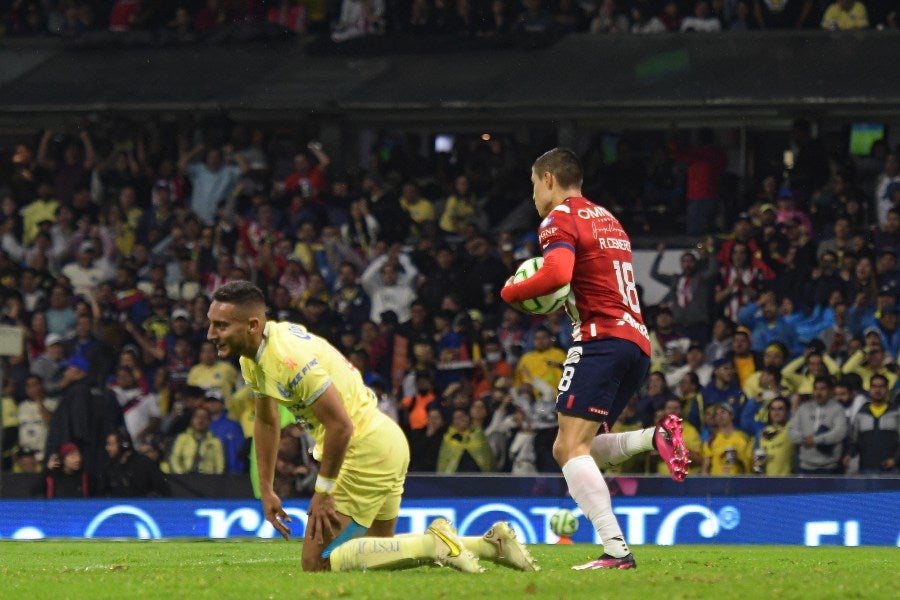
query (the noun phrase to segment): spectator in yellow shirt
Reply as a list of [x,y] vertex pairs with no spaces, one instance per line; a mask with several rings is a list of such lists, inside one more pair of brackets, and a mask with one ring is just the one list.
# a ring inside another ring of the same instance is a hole
[[237,369],[229,362],[218,359],[216,345],[207,340],[201,344],[199,355],[199,362],[190,368],[187,379],[187,384],[196,386],[206,389],[214,388],[220,391],[226,404],[230,401],[231,397],[234,392],[237,381]]
[[22,208],[19,213],[22,218],[22,225],[23,229],[22,238],[22,242],[27,245],[31,244],[38,232],[38,226],[40,222],[47,220],[55,222],[57,209],[60,203],[53,197],[53,187],[47,181],[43,181],[38,184],[37,198]]
[[863,389],[868,393],[871,377],[876,374],[883,375],[888,381],[888,389],[893,389],[897,381],[897,376],[886,367],[891,361],[890,357],[887,357],[883,347],[877,343],[873,343],[854,352],[842,366],[841,370],[843,374],[855,373],[859,375],[863,383]]
[[747,474],[751,472],[753,457],[753,441],[748,434],[734,428],[734,410],[729,403],[721,403],[716,405],[714,418],[717,431],[703,447],[703,465],[702,472],[706,474],[728,476]]
[[225,472],[225,461],[222,443],[209,429],[210,421],[210,415],[206,408],[196,407],[190,421],[191,425],[187,430],[176,437],[169,460],[171,473],[180,474],[189,473],[220,474]]
[[470,188],[468,177],[460,174],[455,180],[453,193],[447,197],[445,207],[439,221],[440,228],[444,233],[454,235],[461,234],[467,225],[485,225],[483,215],[480,210],[477,198]]
[[796,459],[796,449],[794,444],[790,439],[787,425],[789,418],[789,403],[785,398],[779,397],[771,401],[768,408],[769,423],[760,433],[757,440],[758,455],[754,457],[754,472],[763,473],[768,476],[785,476],[793,473]]
[[566,358],[566,353],[560,348],[553,345],[553,339],[549,330],[540,326],[535,332],[533,337],[534,349],[522,355],[517,364],[514,376],[514,386],[518,387],[521,383],[531,383],[533,379],[541,379],[553,388],[556,388],[562,375],[562,368]]
[[796,358],[783,367],[782,374],[786,386],[794,393],[804,396],[811,396],[814,381],[817,376],[828,375],[838,377],[841,373],[840,366],[824,350],[824,343],[817,339],[813,339],[807,345],[802,355]]
[[408,213],[412,223],[412,231],[415,238],[420,239],[435,231],[436,214],[433,203],[428,199],[420,195],[418,186],[414,182],[410,181],[403,185],[399,203],[402,209]]
[[864,29],[869,27],[869,21],[866,7],[863,3],[855,0],[839,0],[828,6],[824,14],[821,23],[821,28],[829,30],[845,30]]

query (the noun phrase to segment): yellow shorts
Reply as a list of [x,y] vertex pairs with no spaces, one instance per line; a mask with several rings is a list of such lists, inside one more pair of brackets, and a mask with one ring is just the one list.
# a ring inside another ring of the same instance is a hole
[[334,490],[335,507],[338,512],[347,515],[366,528],[371,527],[373,520],[389,520],[398,517],[405,478],[409,464],[409,447],[406,437],[398,425],[379,412],[365,434],[352,442],[341,468]]

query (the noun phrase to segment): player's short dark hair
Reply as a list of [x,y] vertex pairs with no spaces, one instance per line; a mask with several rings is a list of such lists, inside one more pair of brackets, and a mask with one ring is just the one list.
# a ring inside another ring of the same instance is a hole
[[262,292],[257,286],[250,282],[245,280],[235,280],[227,283],[217,288],[213,294],[212,299],[219,302],[231,304],[244,308],[265,307],[265,298]]
[[532,168],[538,175],[549,171],[563,188],[578,187],[580,188],[583,182],[583,169],[580,160],[574,151],[567,148],[558,147],[546,152],[535,160]]

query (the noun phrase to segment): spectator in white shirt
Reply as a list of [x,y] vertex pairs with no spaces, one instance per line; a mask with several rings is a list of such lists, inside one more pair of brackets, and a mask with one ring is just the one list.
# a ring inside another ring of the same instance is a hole
[[721,31],[721,22],[715,17],[710,14],[710,10],[709,3],[705,0],[697,0],[694,6],[694,14],[683,19],[680,28],[680,32],[699,32],[708,33]]
[[392,311],[397,315],[399,322],[403,323],[410,319],[410,305],[417,297],[414,287],[418,275],[418,271],[407,255],[393,252],[388,254],[384,254],[373,260],[363,273],[360,280],[363,287],[370,297],[371,301],[370,317],[374,322],[380,322],[381,316],[385,311]]
[[84,240],[79,244],[76,260],[65,265],[62,270],[62,274],[68,278],[71,283],[76,294],[90,294],[100,283],[106,279],[106,274],[104,270],[95,264],[96,250],[94,242],[90,240]]

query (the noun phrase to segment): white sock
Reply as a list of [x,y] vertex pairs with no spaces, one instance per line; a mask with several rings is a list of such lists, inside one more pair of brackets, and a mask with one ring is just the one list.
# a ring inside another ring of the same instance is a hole
[[594,460],[601,469],[621,464],[633,456],[653,449],[653,438],[655,427],[640,430],[618,433],[607,433],[596,436],[592,442],[590,452]]
[[561,468],[569,489],[570,493],[584,514],[591,522],[600,536],[604,546],[604,552],[614,557],[623,557],[630,553],[617,520],[612,510],[610,494],[602,473],[590,455],[581,455],[571,459]]

